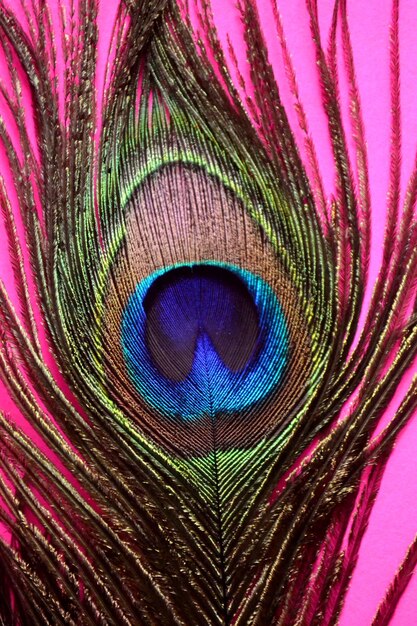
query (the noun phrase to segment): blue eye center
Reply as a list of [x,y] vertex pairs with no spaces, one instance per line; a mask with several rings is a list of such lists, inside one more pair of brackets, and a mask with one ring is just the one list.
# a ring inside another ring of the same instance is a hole
[[121,329],[121,340],[127,371],[136,389],[147,403],[165,415],[188,421],[216,415],[239,412],[264,399],[277,388],[285,372],[289,356],[289,335],[284,314],[274,291],[258,276],[235,266],[210,262],[195,264],[185,264],[159,270],[141,281],[129,298],[123,313]]
[[256,305],[246,285],[239,276],[224,268],[211,265],[197,265],[175,268],[156,279],[148,290],[143,302],[143,306],[146,316],[146,343],[152,360],[159,372],[168,379],[177,382],[183,381],[190,375],[198,348],[198,343],[203,341],[207,350],[214,350],[225,367],[232,372],[240,372],[246,367],[256,352],[259,336],[259,317]]

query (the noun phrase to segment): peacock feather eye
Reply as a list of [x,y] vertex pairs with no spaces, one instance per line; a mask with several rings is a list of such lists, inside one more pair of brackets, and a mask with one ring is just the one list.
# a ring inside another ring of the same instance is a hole
[[[107,304],[99,332],[106,356],[104,372],[108,393],[117,405],[129,398],[132,417],[156,444],[183,458],[210,454],[213,446],[213,424],[221,434],[217,444],[220,450],[248,449],[268,434],[288,428],[289,407],[311,392],[321,379],[310,378],[309,354],[316,349],[307,318],[309,303],[303,302],[303,292],[290,276],[291,258],[268,225],[268,199],[246,173],[231,162],[223,168],[216,143],[199,135],[191,142],[194,121],[180,122],[184,140],[180,144],[176,135],[174,110],[169,123],[158,108],[157,123],[145,132],[157,132],[163,118],[164,139],[159,159],[145,149],[139,154],[131,148],[118,164],[124,199],[118,238],[109,248],[114,249],[110,271],[105,269],[105,297]],[[116,371],[118,383],[115,395],[112,383]],[[169,432],[170,423],[175,423],[175,429]],[[235,426],[245,422],[245,429]]]

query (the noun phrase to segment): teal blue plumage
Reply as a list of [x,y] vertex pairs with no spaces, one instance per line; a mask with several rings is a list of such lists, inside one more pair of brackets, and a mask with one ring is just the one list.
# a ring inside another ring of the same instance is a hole
[[125,307],[121,329],[123,352],[129,374],[139,392],[153,408],[170,417],[176,417],[182,420],[196,420],[210,413],[227,412],[232,416],[250,407],[272,393],[282,379],[288,356],[288,339],[284,317],[277,298],[267,284],[258,277],[236,267],[205,262],[200,264],[163,268],[140,282]]

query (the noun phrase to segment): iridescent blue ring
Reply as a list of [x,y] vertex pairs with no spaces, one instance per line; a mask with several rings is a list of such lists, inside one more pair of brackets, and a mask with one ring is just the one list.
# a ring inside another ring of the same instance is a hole
[[[207,333],[201,331],[195,343],[192,365],[182,380],[172,380],[161,372],[152,356],[147,339],[147,325],[146,298],[152,286],[159,278],[180,267],[192,267],[198,264],[182,264],[160,269],[139,282],[128,300],[123,313],[121,328],[121,342],[127,371],[137,391],[148,405],[168,417],[184,420],[197,420],[209,415],[241,412],[266,398],[276,390],[282,381],[289,360],[289,334],[284,312],[273,289],[259,276],[233,265],[206,261],[197,266],[214,266],[231,273],[243,282],[257,310],[259,327],[258,348],[240,371],[234,371],[222,361]],[[180,341],[183,335],[179,332],[174,341]]]

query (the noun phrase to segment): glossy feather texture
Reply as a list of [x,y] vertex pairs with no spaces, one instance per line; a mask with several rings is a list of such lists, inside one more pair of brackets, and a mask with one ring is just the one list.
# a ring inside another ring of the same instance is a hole
[[[18,307],[0,282],[0,372],[10,394],[34,431],[32,437],[1,416],[0,472],[1,522],[6,532],[0,546],[0,617],[7,626],[45,624],[329,626],[337,622],[386,461],[398,432],[417,408],[415,378],[387,427],[378,435],[372,435],[417,351],[416,298],[416,169],[412,173],[404,206],[399,206],[398,1],[393,2],[391,36],[393,146],[385,244],[379,276],[363,323],[359,326],[369,265],[370,205],[366,147],[348,27],[346,1],[336,1],[328,51],[321,42],[316,2],[307,2],[336,176],[335,195],[325,198],[314,144],[306,142],[307,167],[290,125],[270,63],[255,2],[247,0],[238,3],[251,72],[235,86],[227,69],[236,57],[232,47],[226,52],[219,43],[208,2],[186,5],[169,0],[127,1],[118,6],[102,90],[97,87],[97,0],[79,0],[69,4],[35,1],[18,7],[0,2],[0,43],[9,81],[1,85],[2,111],[0,138],[8,172],[1,182],[1,204],[13,265]],[[341,45],[350,89],[354,150],[350,155],[339,105],[336,47]],[[374,626],[387,625],[417,558],[413,545],[375,618]],[[297,90],[278,10],[275,24],[292,90]],[[301,127],[306,122],[300,101],[296,110]],[[22,107],[22,92],[33,106]]]

